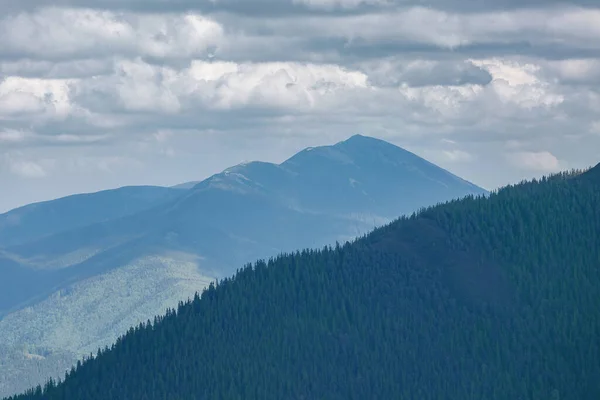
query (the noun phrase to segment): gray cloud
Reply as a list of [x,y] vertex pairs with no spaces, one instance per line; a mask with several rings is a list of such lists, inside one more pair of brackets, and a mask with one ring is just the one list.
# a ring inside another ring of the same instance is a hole
[[[162,13],[196,11],[207,14],[225,12],[257,17],[272,16],[303,15],[334,14],[341,15],[361,14],[368,12],[399,9],[412,6],[430,7],[441,10],[467,13],[487,11],[502,11],[519,9],[560,7],[566,4],[574,6],[594,8],[598,5],[596,0],[571,0],[567,2],[559,0],[418,0],[257,0],[250,2],[242,0],[201,0],[197,1],[185,0],[54,0],[53,5],[59,7],[88,8],[103,10],[113,10],[152,13]],[[48,5],[40,0],[22,0],[18,2],[6,2],[3,6],[4,11],[14,13],[34,10]]]
[[10,195],[0,200],[0,210],[26,202],[76,192],[129,184],[170,184],[199,179],[246,158],[280,161],[303,147],[334,142],[357,132],[390,140],[488,188],[562,168],[579,167],[598,162],[595,149],[600,148],[600,42],[600,9],[582,9],[587,3],[456,1],[406,2],[373,0],[217,1],[55,1],[50,9],[38,1],[26,0],[0,4],[0,185],[10,188]]
[[442,60],[412,60],[406,56],[402,58],[379,59],[357,64],[366,73],[375,86],[398,86],[404,84],[415,87],[436,85],[451,86],[471,84],[480,85],[488,85],[493,78],[488,71],[467,61],[458,59]]
[[600,51],[600,44],[596,39],[600,33],[600,10],[588,10],[571,7],[515,10],[502,12],[462,13],[429,8],[413,7],[392,11],[346,15],[317,15],[281,17],[265,16],[259,18],[230,14],[201,15],[195,14],[138,14],[127,12],[50,8],[40,9],[33,12],[5,16],[0,22],[0,58],[61,61],[77,59],[89,60],[99,58],[136,56],[162,63],[166,60],[180,65],[192,58],[211,58],[241,61],[260,61],[309,60],[331,62],[342,60],[386,57],[396,53],[427,54],[451,53],[478,56],[524,54],[553,58],[562,57],[596,57]]
[[8,61],[0,63],[0,76],[17,76],[27,78],[66,79],[88,78],[93,76],[109,74],[113,71],[112,61],[107,59],[95,59],[86,59],[57,62],[42,60],[33,60],[25,59],[17,61]]

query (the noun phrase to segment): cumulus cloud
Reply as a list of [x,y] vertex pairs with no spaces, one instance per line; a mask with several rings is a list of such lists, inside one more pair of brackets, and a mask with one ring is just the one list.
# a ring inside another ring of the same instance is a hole
[[31,79],[14,76],[6,77],[0,84],[0,116],[9,118],[21,115],[41,114],[39,115],[50,118],[59,118],[68,114],[71,110],[71,105],[69,101],[68,90],[69,80],[61,80]]
[[0,20],[0,54],[7,58],[22,58],[27,57],[51,60],[62,60],[72,58],[89,58],[101,55],[136,55],[160,58],[171,57],[195,57],[204,55],[222,39],[224,29],[217,22],[197,14],[166,15],[126,14],[104,11],[80,9],[44,8],[31,13],[20,13],[16,15],[9,15]]
[[567,3],[511,0],[470,2],[467,10],[464,1],[376,0],[225,0],[192,2],[188,0],[58,0],[50,7],[38,0],[24,0],[0,4],[0,181],[27,190],[24,177],[38,177],[35,188],[61,188],[65,193],[133,183],[174,183],[201,178],[242,159],[281,160],[303,147],[334,142],[358,132],[377,136],[408,148],[489,189],[537,173],[552,172],[565,166],[581,167],[598,162],[594,146],[600,148],[598,117],[600,110],[600,7],[584,0]]
[[[0,20],[0,56],[9,59],[31,58],[58,61],[116,56],[136,56],[160,59],[185,59],[216,56],[229,59],[260,61],[265,57],[288,59],[298,57],[327,57],[333,59],[348,52],[363,57],[371,55],[383,56],[394,50],[437,49],[451,50],[469,49],[473,52],[485,51],[487,45],[489,54],[525,44],[529,52],[552,47],[552,51],[600,51],[598,40],[600,21],[600,11],[574,7],[525,9],[490,12],[463,13],[424,7],[417,2],[398,9],[373,10],[345,15],[311,15],[281,18],[267,14],[261,18],[249,18],[242,15],[199,13],[195,12],[139,14],[134,12],[80,8],[40,8],[33,11],[9,14]],[[324,5],[347,5],[369,3],[386,3],[379,0],[306,0],[309,4]],[[274,54],[270,52],[271,47],[277,50]]]

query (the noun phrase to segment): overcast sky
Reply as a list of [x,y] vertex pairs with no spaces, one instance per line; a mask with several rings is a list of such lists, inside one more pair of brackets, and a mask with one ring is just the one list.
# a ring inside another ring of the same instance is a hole
[[600,162],[600,8],[591,0],[561,3],[550,0],[127,0],[1,0],[0,5],[0,212],[27,203],[71,194],[134,184],[168,185],[200,179],[244,160],[281,161],[304,147],[335,143],[359,132],[393,142],[487,189],[564,169],[586,167]]

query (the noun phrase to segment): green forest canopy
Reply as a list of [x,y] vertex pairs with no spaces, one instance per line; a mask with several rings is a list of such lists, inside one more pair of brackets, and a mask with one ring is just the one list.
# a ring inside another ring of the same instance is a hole
[[503,188],[487,197],[470,197],[426,209],[410,217],[402,218],[352,243],[319,250],[307,250],[246,266],[231,279],[224,279],[165,315],[134,328],[112,346],[74,368],[60,384],[53,382],[12,399],[359,399],[549,399],[596,400],[600,398],[600,166],[585,173],[571,172]]

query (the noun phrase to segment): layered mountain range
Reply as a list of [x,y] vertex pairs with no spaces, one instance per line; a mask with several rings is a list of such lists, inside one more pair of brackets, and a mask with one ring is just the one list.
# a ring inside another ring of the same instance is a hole
[[422,207],[469,195],[486,194],[484,190],[398,147],[377,139],[357,135],[335,145],[305,149],[281,164],[254,162],[237,165],[198,183],[184,184],[172,188],[150,187],[131,187],[65,198],[23,207],[0,216],[0,337],[4,338],[0,352],[0,367],[6,372],[0,376],[0,395],[7,395],[38,383],[50,376],[60,376],[79,358],[113,342],[130,327],[155,316],[189,297],[215,279],[229,276],[247,262],[300,248],[313,248],[354,238],[401,215],[413,213]]
[[472,196],[425,209],[409,217],[400,218],[353,242],[314,250],[297,251],[247,265],[232,278],[221,279],[201,293],[161,315],[129,329],[117,342],[71,370],[61,382],[52,381],[11,400],[57,400],[77,398],[93,400],[148,399],[381,399],[436,400],[440,399],[485,400],[528,399],[594,400],[600,398],[600,301],[600,165],[586,172],[574,171],[502,188],[488,196]]

